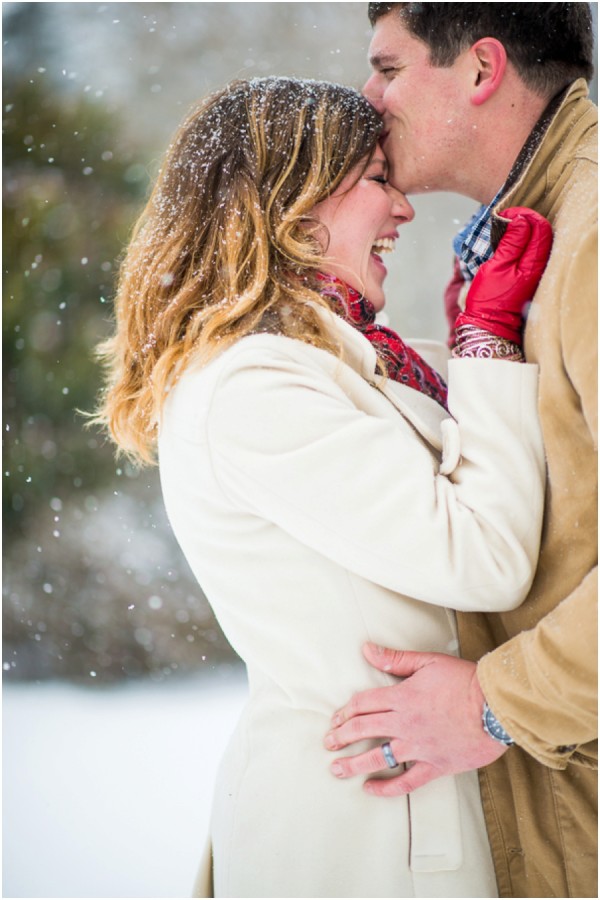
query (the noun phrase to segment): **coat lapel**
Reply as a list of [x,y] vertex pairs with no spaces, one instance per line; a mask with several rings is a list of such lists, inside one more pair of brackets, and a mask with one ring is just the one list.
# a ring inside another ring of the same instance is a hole
[[408,386],[388,380],[381,389],[384,394],[396,408],[413,426],[424,439],[437,451],[442,451],[441,423],[449,418],[449,413],[434,400],[426,395]]
[[356,329],[332,312],[331,317],[334,321],[328,321],[329,326],[333,325],[336,335],[343,345],[344,353],[343,360],[383,394],[398,411],[435,450],[440,452],[442,448],[441,423],[450,417],[448,412],[429,396],[401,383],[388,379],[382,382],[382,376],[376,371],[377,355],[371,343]]

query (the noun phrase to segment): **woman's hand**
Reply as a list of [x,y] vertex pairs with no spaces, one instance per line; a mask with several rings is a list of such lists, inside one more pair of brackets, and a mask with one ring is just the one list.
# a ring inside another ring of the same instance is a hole
[[552,230],[547,220],[531,209],[520,207],[504,210],[501,217],[509,219],[506,231],[499,243],[493,258],[481,266],[471,285],[466,299],[465,310],[456,319],[456,327],[463,325],[472,325],[517,344],[521,347],[523,318],[526,306],[532,300],[547,263],[552,243]]
[[449,330],[447,343],[450,349],[453,349],[456,343],[456,336],[455,331],[457,318],[462,313],[462,307],[458,301],[465,288],[465,282],[460,267],[458,257],[454,262],[453,274],[451,279],[446,286],[444,293],[444,307]]

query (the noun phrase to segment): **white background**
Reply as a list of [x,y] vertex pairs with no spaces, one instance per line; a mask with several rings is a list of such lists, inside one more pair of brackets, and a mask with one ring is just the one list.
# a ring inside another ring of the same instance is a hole
[[3,822],[3,897],[123,898],[190,897],[206,834],[213,786],[218,762],[246,697],[246,683],[241,671],[226,669],[226,677],[204,675],[185,681],[154,685],[149,682],[113,688],[81,688],[54,683],[5,686],[3,706],[4,747]]

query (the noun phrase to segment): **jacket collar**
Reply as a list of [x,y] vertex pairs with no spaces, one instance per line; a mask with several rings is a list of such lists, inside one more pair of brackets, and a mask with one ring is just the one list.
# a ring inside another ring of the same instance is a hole
[[550,219],[553,196],[552,188],[559,178],[564,168],[565,161],[571,159],[577,148],[579,152],[587,132],[590,138],[589,145],[590,152],[595,152],[595,127],[597,123],[597,107],[589,100],[587,82],[582,78],[572,83],[558,99],[558,109],[553,101],[538,124],[542,129],[549,111],[552,117],[539,141],[528,141],[524,149],[526,157],[514,181],[501,197],[492,212],[492,241],[495,246],[506,226],[506,221],[501,218],[503,209],[516,206],[526,206],[534,208],[541,214]]

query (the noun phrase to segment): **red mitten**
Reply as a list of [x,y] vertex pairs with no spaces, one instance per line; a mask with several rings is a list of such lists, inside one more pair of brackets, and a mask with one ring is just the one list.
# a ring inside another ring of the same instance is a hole
[[451,349],[455,346],[456,341],[455,328],[456,320],[461,311],[458,300],[465,283],[461,271],[458,259],[455,258],[452,278],[445,288],[444,295],[444,305],[449,332],[448,345]]
[[552,230],[547,220],[530,208],[514,207],[504,211],[501,216],[510,220],[503,236],[492,259],[481,265],[471,285],[466,299],[465,310],[456,319],[456,327],[467,324],[472,325],[521,345],[524,307],[533,297],[547,263],[552,243]]

